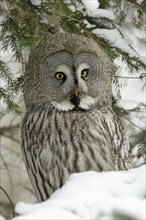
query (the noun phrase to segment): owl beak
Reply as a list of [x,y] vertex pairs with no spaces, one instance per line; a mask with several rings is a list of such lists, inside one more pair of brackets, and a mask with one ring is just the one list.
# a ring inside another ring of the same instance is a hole
[[79,92],[78,89],[75,89],[73,93],[74,98],[75,97],[78,97],[79,96]]
[[75,87],[72,92],[71,99],[70,100],[73,105],[75,105],[75,108],[79,106],[80,102],[79,93],[79,89]]

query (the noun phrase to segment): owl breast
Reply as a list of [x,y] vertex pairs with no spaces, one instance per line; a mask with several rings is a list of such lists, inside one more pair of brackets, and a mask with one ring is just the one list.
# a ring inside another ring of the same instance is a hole
[[123,170],[128,168],[128,161],[126,162],[125,158],[128,158],[128,151],[124,153],[124,148],[128,143],[126,138],[120,134],[123,128],[117,120],[115,115],[110,110],[106,109],[102,111],[97,110],[80,111],[60,112],[56,110],[49,110],[44,107],[27,113],[24,118],[22,125],[22,147],[24,158],[29,175],[39,200],[40,201],[46,200],[54,191],[63,185],[70,174],[76,172],[81,172],[90,170],[101,171],[106,171],[123,169]]

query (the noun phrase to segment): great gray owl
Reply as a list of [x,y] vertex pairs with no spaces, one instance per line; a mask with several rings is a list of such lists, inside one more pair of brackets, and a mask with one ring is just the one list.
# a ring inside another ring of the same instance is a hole
[[113,66],[106,53],[91,39],[73,34],[56,34],[39,44],[32,52],[29,58],[29,62],[26,66],[24,81],[24,97],[27,110],[22,123],[22,150],[27,170],[39,201],[46,200],[54,191],[62,186],[70,174],[76,172],[80,172],[92,170],[99,171],[124,170],[130,168],[131,163],[129,149],[129,143],[121,121],[112,109],[112,84]]

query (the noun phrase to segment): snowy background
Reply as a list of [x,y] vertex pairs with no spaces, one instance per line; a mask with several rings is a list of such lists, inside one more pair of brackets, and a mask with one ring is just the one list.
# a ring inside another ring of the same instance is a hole
[[[145,205],[145,199],[146,165],[129,171],[116,172],[98,173],[92,171],[84,173],[71,175],[66,184],[60,189],[55,192],[49,200],[41,204],[30,204],[36,201],[27,173],[22,160],[20,145],[20,129],[17,129],[23,116],[16,116],[11,113],[1,118],[1,127],[12,126],[13,139],[6,136],[2,136],[1,141],[1,153],[2,157],[1,164],[1,184],[6,190],[10,196],[14,204],[20,201],[28,202],[28,204],[21,202],[16,205],[16,212],[20,214],[21,216],[14,218],[27,220],[36,219],[101,219],[110,220],[119,219],[124,220],[132,218],[135,220],[142,220],[146,219]],[[130,56],[135,56],[140,57],[141,60],[144,60],[146,56],[146,51],[143,45],[139,39],[144,39],[145,35],[144,31],[136,29],[130,25],[130,14],[125,23],[121,28],[126,40],[123,40],[119,33],[115,30],[94,29],[94,34],[103,37],[116,46],[130,54]],[[122,80],[121,83],[121,94],[122,98],[119,104],[126,109],[130,109],[146,103],[145,90],[142,90],[144,83],[144,79],[138,79],[142,72],[136,72],[132,74],[132,78],[126,79],[126,86]],[[95,17],[107,17],[114,20],[116,15],[110,10],[98,9],[99,5],[99,2],[95,0],[82,0],[86,9],[86,13]],[[133,113],[131,115],[131,121],[137,125],[137,127],[133,127],[131,123],[125,121],[129,135],[138,133],[140,128],[145,130],[146,121],[144,108],[141,107],[141,112]],[[0,56],[7,63],[14,74],[19,76],[23,70],[23,65],[17,62],[13,56],[11,50],[4,51],[0,50]],[[129,73],[125,65],[120,59],[116,59],[114,63],[120,67],[119,76],[129,77]],[[25,112],[25,108],[21,93],[16,99],[20,106],[23,112]],[[142,159],[139,161],[133,159],[133,167],[143,163]],[[8,201],[4,194],[0,191],[1,197],[4,201]],[[2,103],[1,103],[3,110],[6,106]],[[26,60],[27,62],[27,53],[24,53]],[[116,91],[113,85],[113,93]],[[136,155],[136,147],[133,151]],[[138,0],[139,5],[142,1]],[[75,10],[72,6],[71,11]],[[1,215],[0,220],[3,218]],[[135,49],[134,51],[131,46]]]

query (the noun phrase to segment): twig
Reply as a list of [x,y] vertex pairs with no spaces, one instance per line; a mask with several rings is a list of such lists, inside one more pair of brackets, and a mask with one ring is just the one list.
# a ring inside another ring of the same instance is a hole
[[131,123],[131,124],[139,129],[144,132],[146,130],[144,130],[135,124],[131,121],[125,116],[124,117],[125,119]]
[[14,216],[15,218],[15,214],[14,205],[10,197],[4,188],[0,186],[0,188],[4,193],[7,197],[12,207],[13,218]]
[[146,78],[146,76],[133,77],[121,76],[115,76],[115,78],[122,78],[135,79],[139,79]]
[[4,135],[4,133],[14,131],[12,130],[16,129],[20,127],[20,124],[15,124],[17,125],[13,125],[9,126],[11,125],[7,126],[0,127],[0,135]]

